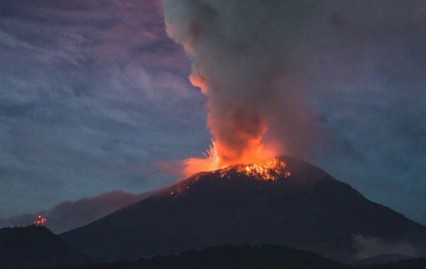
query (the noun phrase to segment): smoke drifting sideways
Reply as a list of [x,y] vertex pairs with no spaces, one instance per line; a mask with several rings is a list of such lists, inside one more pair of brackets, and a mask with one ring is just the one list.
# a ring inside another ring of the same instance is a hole
[[206,98],[206,107],[208,111],[207,124],[213,138],[215,154],[205,159],[189,159],[184,162],[186,175],[201,170],[211,170],[238,163],[256,163],[283,153],[298,156],[302,156],[310,151],[315,143],[316,133],[314,122],[316,115],[305,99],[303,88],[297,75],[293,72],[295,65],[291,57],[289,42],[302,25],[294,25],[294,18],[307,10],[303,4],[292,4],[288,1],[258,1],[254,0],[242,1],[190,0],[164,0],[165,18],[168,35],[184,47],[192,62],[192,72],[189,79],[195,87],[199,87]]

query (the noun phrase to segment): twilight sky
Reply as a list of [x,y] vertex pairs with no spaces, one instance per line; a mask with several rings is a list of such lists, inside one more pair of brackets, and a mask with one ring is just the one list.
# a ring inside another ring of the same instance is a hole
[[[0,3],[0,218],[48,209],[65,201],[76,200],[116,190],[138,193],[174,182],[176,177],[162,172],[159,163],[201,155],[210,143],[210,135],[206,127],[205,99],[198,89],[190,85],[187,78],[190,72],[190,62],[181,48],[166,36],[161,2],[155,0],[7,0]],[[287,1],[291,12],[282,34],[291,60],[288,69],[298,77],[297,84],[304,89],[304,98],[316,115],[315,124],[319,130],[317,145],[312,153],[302,158],[321,167],[340,180],[348,183],[372,200],[386,205],[422,223],[426,222],[426,1],[410,1],[384,0],[371,2],[331,1]],[[272,22],[281,15],[276,13],[270,15]]]

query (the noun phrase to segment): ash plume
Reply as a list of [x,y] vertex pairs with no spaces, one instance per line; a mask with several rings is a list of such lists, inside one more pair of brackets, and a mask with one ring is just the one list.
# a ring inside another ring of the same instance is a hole
[[215,142],[220,160],[225,163],[252,160],[254,155],[259,156],[269,148],[274,148],[269,155],[283,152],[299,155],[311,148],[315,133],[312,122],[314,114],[303,98],[303,88],[290,66],[294,65],[287,51],[292,49],[287,43],[295,29],[301,27],[288,22],[303,11],[305,5],[293,5],[291,1],[223,1],[201,0],[164,0],[167,32],[175,41],[182,45],[190,56],[192,61],[192,71],[190,78],[193,85],[199,87],[206,98],[208,114],[207,124]]

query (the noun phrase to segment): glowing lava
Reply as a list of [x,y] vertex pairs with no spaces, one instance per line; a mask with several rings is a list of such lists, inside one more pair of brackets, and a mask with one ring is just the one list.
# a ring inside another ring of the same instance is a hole
[[287,166],[286,162],[279,158],[273,158],[265,162],[258,164],[239,164],[226,167],[227,168],[218,169],[214,171],[200,172],[190,177],[186,180],[180,186],[169,193],[170,196],[175,196],[190,188],[191,184],[199,180],[206,175],[210,176],[211,175],[217,178],[224,180],[228,180],[239,179],[243,178],[249,180],[265,181],[276,182],[280,180],[286,179],[292,175],[290,171]]
[[38,215],[36,220],[34,220],[33,224],[37,226],[44,226],[47,222],[47,218],[41,215]]
[[[277,158],[273,158],[265,162],[258,164],[239,164],[216,170],[210,173],[218,174],[220,178],[225,179],[231,179],[239,176],[244,175],[252,179],[258,180],[271,181],[276,181],[291,176],[291,173],[287,166],[287,163]],[[193,179],[198,180],[200,176],[211,172],[201,172],[195,175],[194,175]]]
[[[184,171],[183,169],[183,174],[187,177],[200,172],[206,172],[218,170],[237,165],[237,167],[244,167],[247,173],[254,172],[258,174],[267,173],[271,169],[282,168],[285,163],[274,158],[273,158],[276,154],[272,147],[267,147],[259,141],[254,141],[240,156],[236,156],[233,158],[225,158],[220,156],[224,154],[219,154],[219,149],[226,152],[226,148],[218,142],[212,141],[211,146],[204,154],[205,158],[190,158],[183,161]],[[270,177],[265,174],[266,179]]]
[[262,164],[237,165],[222,169],[218,170],[221,178],[226,178],[230,179],[235,174],[245,175],[251,178],[258,180],[272,181],[276,181],[280,178],[286,178],[292,175],[287,168],[287,164],[283,161],[276,158],[274,158]]

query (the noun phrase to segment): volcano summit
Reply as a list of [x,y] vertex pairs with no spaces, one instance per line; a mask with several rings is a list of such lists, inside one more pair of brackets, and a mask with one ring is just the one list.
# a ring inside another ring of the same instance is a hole
[[360,236],[377,239],[390,244],[398,244],[402,242],[411,246],[421,253],[426,249],[426,227],[412,221],[388,208],[372,202],[368,200],[347,184],[338,181],[320,169],[290,157],[279,157],[263,165],[237,165],[210,172],[199,173],[185,180],[163,189],[137,203],[90,224],[63,234],[63,238],[79,249],[90,255],[111,260],[118,259],[130,259],[159,254],[171,254],[189,249],[228,244],[254,244],[270,243],[312,250],[333,258],[348,259],[356,255],[357,250],[354,246],[354,238]]

